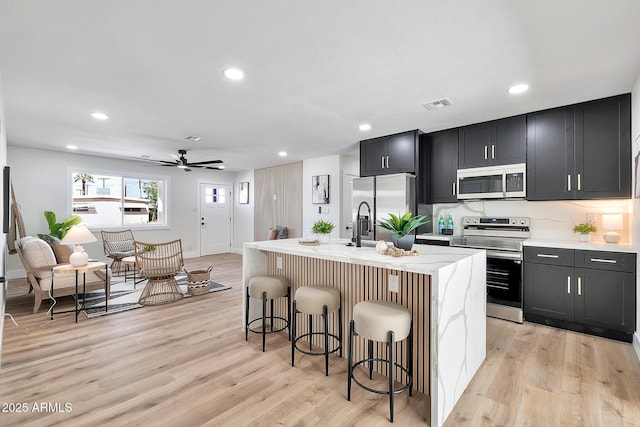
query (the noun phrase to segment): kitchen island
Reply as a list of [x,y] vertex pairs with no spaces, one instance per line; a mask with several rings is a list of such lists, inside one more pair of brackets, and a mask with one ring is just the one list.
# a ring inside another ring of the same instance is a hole
[[[486,269],[485,252],[481,250],[436,246],[417,246],[420,256],[393,257],[379,254],[372,248],[359,248],[346,246],[347,240],[334,240],[330,243],[317,246],[301,245],[297,239],[288,239],[245,243],[243,250],[243,283],[246,288],[251,277],[261,274],[283,275],[291,281],[292,295],[299,286],[321,284],[338,287],[341,291],[343,312],[343,336],[347,338],[348,324],[352,317],[353,306],[358,302],[366,300],[387,300],[401,304],[411,311],[414,331],[414,389],[430,396],[431,407],[430,426],[441,426],[486,356]],[[354,348],[355,359],[361,358],[365,350],[363,343],[355,343]],[[399,292],[390,292],[388,286],[397,279]],[[252,317],[259,315],[259,304],[251,304]],[[276,305],[276,311],[285,314],[284,299]],[[399,354],[405,354],[406,342],[397,343]],[[377,351],[384,351],[384,345],[380,344]],[[398,380],[405,380],[398,370]],[[347,339],[343,343],[346,357]],[[330,324],[330,328],[336,328],[337,324]],[[300,328],[309,327],[304,323]]]

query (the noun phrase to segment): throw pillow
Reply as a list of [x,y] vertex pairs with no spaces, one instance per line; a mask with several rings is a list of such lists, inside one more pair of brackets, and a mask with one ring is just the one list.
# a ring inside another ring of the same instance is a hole
[[276,226],[277,235],[277,239],[287,239],[288,237],[288,231],[287,227],[281,226]]
[[75,245],[69,245],[56,242],[51,245],[56,258],[58,263],[65,264],[69,263],[69,259],[70,255],[74,252]]

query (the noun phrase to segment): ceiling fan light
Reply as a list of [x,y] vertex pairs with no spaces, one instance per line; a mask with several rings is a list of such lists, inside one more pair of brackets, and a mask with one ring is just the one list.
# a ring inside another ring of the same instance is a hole
[[187,169],[187,166],[186,166],[182,164],[178,164],[177,167],[181,169]]

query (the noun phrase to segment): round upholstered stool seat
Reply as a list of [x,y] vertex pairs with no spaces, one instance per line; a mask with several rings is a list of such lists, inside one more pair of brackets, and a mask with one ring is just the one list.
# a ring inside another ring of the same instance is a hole
[[402,341],[409,335],[411,328],[411,316],[408,310],[404,307],[392,302],[384,301],[365,301],[359,303],[354,306],[353,313],[353,319],[355,323],[355,332],[359,335],[369,340],[384,342],[388,341],[389,331],[393,331],[395,341]]
[[298,288],[295,293],[294,300],[296,304],[298,312],[306,314],[317,315],[323,314],[324,306],[327,306],[327,312],[335,312],[340,306],[340,293],[339,289],[333,287],[316,285],[311,285]]
[[261,299],[263,295],[263,291],[267,293],[267,299],[272,299],[286,296],[289,290],[289,282],[287,278],[280,276],[256,276],[251,278],[248,285],[249,297]]
[[[290,288],[289,281],[286,277],[271,275],[259,275],[251,278],[246,288],[245,319],[245,341],[248,341],[248,332],[258,333],[262,335],[262,351],[264,352],[266,348],[266,334],[279,332],[285,329],[289,329],[288,337],[290,340]],[[251,298],[262,299],[262,315],[249,321],[250,301]],[[274,315],[274,299],[286,297],[286,317],[278,316]],[[261,330],[253,329],[252,325],[257,322],[261,322]],[[269,314],[267,314],[267,301],[271,302]],[[274,322],[280,322],[280,327],[274,329]],[[269,331],[267,331],[267,319],[269,319]]]
[[[291,363],[294,367],[295,352],[296,350],[308,355],[325,357],[325,375],[328,376],[329,354],[339,352],[340,357],[342,357],[342,326],[341,295],[339,289],[331,286],[314,285],[300,287],[296,290],[293,303],[293,308],[292,327],[291,331],[292,337],[292,356]],[[296,315],[300,313],[308,315],[308,323],[309,329],[307,333],[297,336],[296,323]],[[337,324],[338,330],[337,335],[329,332],[328,315],[335,312],[337,313]],[[313,315],[321,315],[324,328],[322,332],[313,330]],[[322,336],[323,347],[322,351],[312,351],[313,336]],[[309,350],[304,349],[298,345],[301,339],[307,339],[309,342]],[[333,346],[330,348],[330,338]]]
[[[396,303],[385,301],[364,301],[355,305],[353,309],[353,318],[350,322],[349,335],[348,366],[348,387],[347,400],[351,400],[351,389],[352,381],[365,390],[379,394],[389,395],[390,409],[390,421],[394,422],[394,403],[395,395],[409,389],[409,396],[412,396],[413,371],[413,339],[411,314],[406,308]],[[388,390],[381,390],[370,387],[354,376],[354,369],[360,366],[368,365],[369,380],[373,379],[373,367],[376,362],[388,365],[386,371],[389,377]],[[368,349],[368,358],[353,362],[354,336],[361,336],[367,339]],[[396,361],[396,343],[406,339],[406,366],[402,365]],[[387,343],[387,357],[373,357],[374,341]],[[401,387],[396,389],[396,368],[406,374],[407,382]]]

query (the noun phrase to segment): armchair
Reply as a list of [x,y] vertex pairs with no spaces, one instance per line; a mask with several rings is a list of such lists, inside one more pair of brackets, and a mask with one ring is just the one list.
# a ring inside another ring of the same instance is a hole
[[[32,236],[25,236],[17,241],[16,249],[25,270],[29,283],[33,289],[35,299],[33,313],[38,313],[42,300],[50,298],[50,293],[52,278],[52,273],[51,269],[57,265],[55,255],[49,244],[42,240]],[[107,278],[102,270],[85,274],[86,290],[105,290],[105,280],[107,281],[106,294],[107,300],[110,295],[110,288],[111,270],[107,270]],[[75,295],[75,274],[56,274],[53,297]]]
[[142,292],[138,302],[144,305],[154,305],[174,302],[180,299],[184,296],[177,283],[175,276],[182,271],[184,265],[182,247],[180,239],[164,243],[147,243],[138,241],[134,241],[134,248],[136,264],[136,268],[139,276],[149,280]]
[[111,232],[109,231],[101,231],[105,256],[112,258],[111,268],[114,272],[121,273],[123,265],[122,260],[127,257],[134,255],[134,237],[131,229]]

